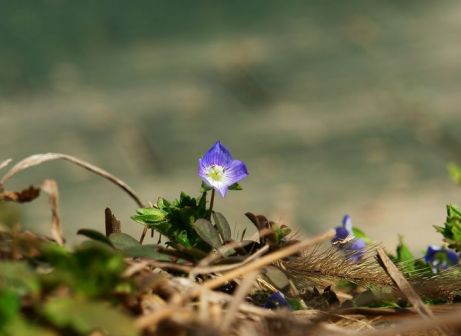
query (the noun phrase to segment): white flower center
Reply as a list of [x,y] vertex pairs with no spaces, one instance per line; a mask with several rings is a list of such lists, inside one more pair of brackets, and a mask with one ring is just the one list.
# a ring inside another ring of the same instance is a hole
[[217,165],[213,165],[208,168],[207,175],[210,180],[214,182],[218,182],[221,181],[224,175],[224,168],[221,166]]

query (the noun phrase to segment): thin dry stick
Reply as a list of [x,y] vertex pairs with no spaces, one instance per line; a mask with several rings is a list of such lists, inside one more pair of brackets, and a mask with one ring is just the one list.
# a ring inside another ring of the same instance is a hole
[[8,165],[12,160],[11,158],[8,159],[1,162],[0,163],[0,169],[2,169]]
[[[66,154],[54,153],[49,153],[45,154],[38,154],[30,156],[22,160],[12,167],[0,180],[0,187],[3,187],[6,181],[21,171],[48,161],[62,159],[73,163],[81,167],[106,179],[115,184],[125,191],[138,205],[140,207],[144,207],[144,206],[140,199],[131,187],[128,186],[125,182],[106,171],[96,166],[72,156]],[[3,166],[5,163],[2,163]]]
[[257,258],[269,250],[269,246],[265,244],[265,246],[258,250],[254,253],[241,262],[227,265],[222,265],[210,266],[206,267],[198,266],[194,267],[190,272],[189,279],[193,279],[196,275],[201,274],[205,274],[216,273],[225,271],[229,271],[233,269],[238,268],[244,265]]
[[[219,277],[206,281],[201,285],[207,288],[212,289],[240,276],[256,270],[269,264],[279,259],[284,258],[303,250],[310,246],[317,244],[328,239],[334,238],[335,233],[334,229],[311,239],[305,240],[278,250],[259,259],[253,261],[237,269],[230,271]],[[152,313],[139,317],[136,321],[137,328],[142,329],[146,328],[172,315],[182,302],[200,295],[200,289],[195,288],[183,294],[180,300]]]
[[[434,316],[431,310],[427,307],[413,288],[404,276],[390,259],[382,248],[377,249],[377,255],[383,267],[383,268],[404,296],[405,296],[415,309],[418,314],[424,319],[433,320]],[[447,331],[439,327],[438,330],[442,335],[446,335]]]
[[44,192],[48,194],[52,217],[51,231],[51,235],[56,242],[60,245],[64,245],[64,236],[62,231],[59,213],[59,209],[58,202],[59,196],[58,187],[56,181],[51,179],[47,179],[42,183],[41,188]]
[[148,230],[149,229],[147,225],[145,225],[143,229],[143,231],[140,237],[139,242],[142,244],[144,240]]
[[221,331],[225,334],[228,329],[231,325],[232,322],[235,318],[235,316],[239,309],[239,307],[242,302],[253,285],[255,280],[259,273],[259,272],[255,271],[251,271],[247,276],[245,276],[242,282],[234,296],[234,298],[231,302],[230,306],[221,325]]
[[[176,263],[158,261],[154,260],[143,260],[143,265],[153,267],[155,267],[163,269],[168,269],[180,271],[186,273],[190,272],[193,268],[192,266],[184,265]],[[132,261],[132,257],[128,259]],[[136,265],[137,263],[133,264]],[[137,266],[136,269],[138,268]]]

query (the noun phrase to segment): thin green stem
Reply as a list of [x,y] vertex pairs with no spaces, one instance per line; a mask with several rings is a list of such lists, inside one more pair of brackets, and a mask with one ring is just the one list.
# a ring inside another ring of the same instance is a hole
[[213,188],[212,190],[210,202],[209,213],[209,218],[211,219],[212,212],[214,203],[215,193],[215,189]]

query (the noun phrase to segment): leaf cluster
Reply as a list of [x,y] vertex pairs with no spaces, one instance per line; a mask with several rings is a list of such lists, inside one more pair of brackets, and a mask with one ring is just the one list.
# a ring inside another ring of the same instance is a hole
[[168,238],[170,244],[174,246],[179,245],[188,248],[199,246],[206,249],[202,240],[193,227],[194,222],[200,218],[205,218],[209,217],[209,212],[206,208],[206,191],[199,198],[195,198],[183,193],[180,194],[180,198],[170,202],[164,198],[160,198],[154,207],[138,209],[132,219],[158,232]]
[[[0,262],[0,335],[86,335],[96,330],[112,335],[137,335],[133,322],[123,307],[123,298],[132,294],[134,288],[130,281],[123,277],[122,273],[125,268],[124,257],[119,251],[105,243],[93,239],[92,241],[85,241],[72,252],[59,245],[49,242],[38,244],[33,256],[16,255],[20,260],[5,259]],[[0,241],[1,245],[8,245],[13,241],[20,242],[21,237],[11,237],[15,239]]]
[[436,230],[442,234],[449,247],[454,249],[459,252],[461,249],[461,209],[453,205],[447,205],[447,215],[446,220],[443,226],[435,226]]

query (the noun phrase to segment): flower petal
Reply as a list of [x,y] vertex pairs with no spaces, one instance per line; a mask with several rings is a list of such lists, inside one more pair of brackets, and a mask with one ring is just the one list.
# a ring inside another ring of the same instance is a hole
[[224,179],[222,180],[225,180],[227,185],[229,186],[233,184],[238,182],[248,176],[248,172],[245,164],[241,161],[237,160],[233,160],[224,173]]
[[206,176],[206,166],[205,166],[202,158],[199,158],[198,161],[198,174],[203,180]]
[[366,249],[366,242],[362,239],[358,238],[360,239],[355,239],[352,243],[348,248],[348,252],[350,252],[349,259],[354,263],[358,262],[364,257]]
[[349,215],[345,215],[343,218],[342,223],[343,227],[348,231],[351,236],[353,233],[352,226],[353,228],[351,217]]
[[232,156],[228,149],[222,145],[220,141],[218,141],[203,155],[201,163],[204,167],[208,167],[214,165],[218,165],[224,167],[228,166],[233,160]]
[[430,263],[433,262],[435,254],[438,252],[442,251],[442,247],[434,245],[429,245],[426,253],[424,257],[424,259],[426,263]]
[[333,237],[332,242],[336,242],[345,240],[350,235],[349,231],[344,228],[345,227],[340,226],[335,228],[336,232],[336,234],[334,238]]
[[458,264],[459,260],[459,255],[455,251],[447,249],[446,254],[447,252],[447,259],[449,263],[449,265],[454,265]]

